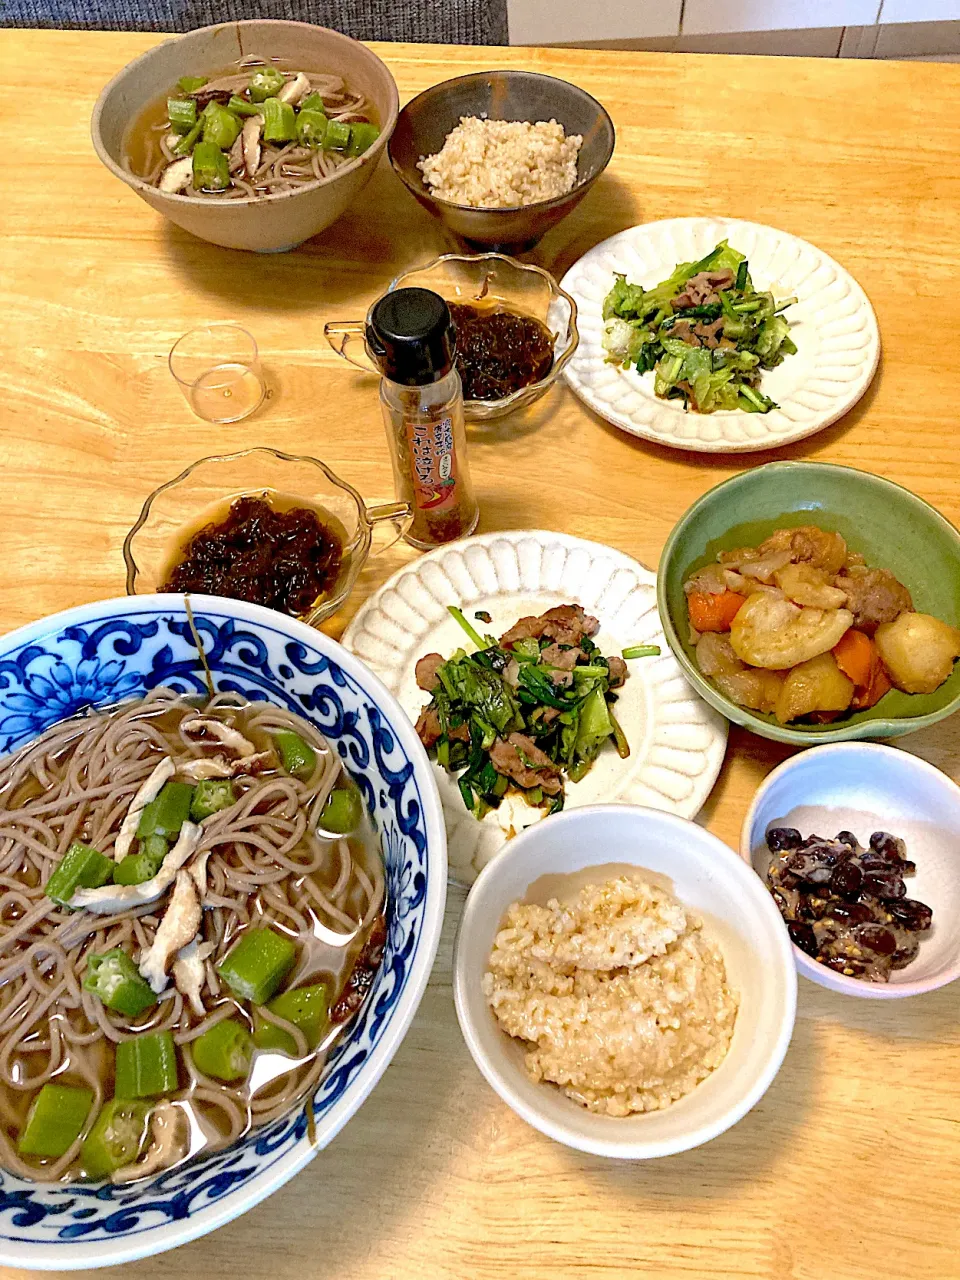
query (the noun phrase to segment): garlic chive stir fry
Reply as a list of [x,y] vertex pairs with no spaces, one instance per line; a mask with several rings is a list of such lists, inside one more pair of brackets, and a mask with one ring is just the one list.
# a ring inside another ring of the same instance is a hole
[[[658,645],[639,645],[623,650],[622,656],[605,657],[593,639],[600,624],[578,604],[562,604],[537,617],[522,617],[497,640],[491,635],[481,636],[456,606],[448,608],[477,650],[459,649],[446,660],[438,653],[425,654],[416,665],[417,684],[432,695],[417,721],[417,731],[426,748],[443,768],[456,775],[464,806],[479,819],[500,805],[507,793],[521,794],[527,803],[553,814],[564,806],[564,780],[579,781],[589,770],[609,740],[622,759],[629,756],[630,747],[613,709],[628,674],[626,659],[658,655]],[[477,619],[489,621],[488,613]]]
[[166,193],[232,198],[247,198],[277,194],[328,178],[339,166],[363,154],[380,136],[371,105],[363,94],[350,90],[338,76],[300,70],[283,70],[259,57],[250,57],[217,77],[183,76],[168,97],[160,119],[136,124],[130,141],[138,148],[143,144],[142,161],[130,165],[150,183]]
[[670,277],[648,290],[619,274],[603,303],[604,347],[610,360],[643,373],[654,370],[657,397],[682,400],[685,408],[701,413],[735,409],[765,413],[778,406],[758,388],[762,372],[774,368],[797,350],[783,312],[798,300],[794,297],[777,302],[771,292],[755,290],[745,256],[722,241],[698,262],[679,264]]

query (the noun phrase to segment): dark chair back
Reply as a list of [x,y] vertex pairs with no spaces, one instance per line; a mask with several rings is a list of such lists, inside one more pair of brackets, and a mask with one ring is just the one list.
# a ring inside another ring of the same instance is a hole
[[230,0],[226,5],[220,0],[5,0],[0,6],[0,26],[43,28],[163,31],[182,31],[229,20],[265,18],[306,21],[330,27],[357,39],[438,43],[479,44],[507,44],[507,0]]

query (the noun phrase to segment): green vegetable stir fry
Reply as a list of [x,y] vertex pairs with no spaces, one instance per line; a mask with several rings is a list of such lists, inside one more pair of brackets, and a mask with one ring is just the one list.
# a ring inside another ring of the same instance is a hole
[[603,303],[604,334],[603,345],[611,361],[636,368],[640,374],[653,370],[657,397],[682,400],[686,408],[701,413],[734,409],[765,413],[778,406],[758,388],[762,372],[774,368],[797,350],[782,312],[798,301],[793,297],[777,302],[772,293],[755,290],[745,256],[722,241],[698,262],[679,264],[670,277],[648,290],[618,274]]
[[497,641],[492,635],[481,636],[458,608],[449,608],[476,648],[474,653],[461,648],[447,659],[434,652],[418,660],[416,671],[418,685],[433,695],[417,721],[418,736],[440,765],[457,777],[464,804],[478,819],[499,806],[507,793],[520,793],[529,804],[553,813],[564,807],[564,780],[578,781],[586,774],[609,739],[623,759],[629,755],[629,744],[614,712],[618,689],[628,677],[625,659],[659,654],[659,647],[639,645],[623,651],[623,656],[605,657],[592,639],[600,625],[578,605],[564,604],[539,616],[522,618]]

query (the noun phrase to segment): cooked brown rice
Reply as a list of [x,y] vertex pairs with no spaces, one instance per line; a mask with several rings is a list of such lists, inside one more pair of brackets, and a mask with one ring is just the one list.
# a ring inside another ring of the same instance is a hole
[[544,907],[514,902],[494,943],[482,988],[504,1032],[527,1043],[526,1066],[531,1079],[553,1081],[569,1096],[592,1111],[615,1116],[661,1109],[688,1093],[719,1065],[729,1050],[739,1000],[728,984],[722,954],[702,930],[702,922],[666,891],[635,876],[624,876],[583,888],[568,905],[553,899]]
[[577,182],[577,156],[582,143],[581,135],[565,136],[563,127],[555,120],[533,124],[525,121],[498,121],[475,117],[461,117],[460,123],[448,134],[440,152],[419,160],[418,165],[433,196],[459,204],[481,208],[517,207],[544,201],[569,192]]

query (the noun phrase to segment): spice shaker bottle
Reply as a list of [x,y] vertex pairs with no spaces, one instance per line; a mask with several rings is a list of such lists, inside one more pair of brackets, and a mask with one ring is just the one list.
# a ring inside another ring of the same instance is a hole
[[365,349],[381,373],[380,400],[394,469],[397,497],[409,501],[414,517],[405,540],[423,550],[472,534],[478,523],[479,511],[468,469],[461,382],[454,365],[455,333],[447,303],[436,293],[422,288],[404,288],[387,293],[371,309],[365,329]]

